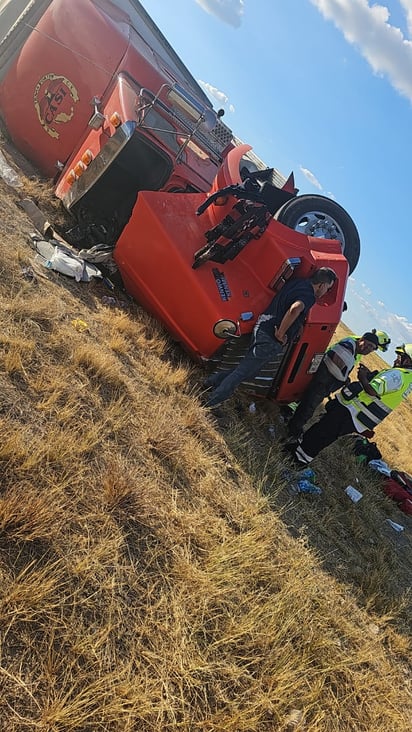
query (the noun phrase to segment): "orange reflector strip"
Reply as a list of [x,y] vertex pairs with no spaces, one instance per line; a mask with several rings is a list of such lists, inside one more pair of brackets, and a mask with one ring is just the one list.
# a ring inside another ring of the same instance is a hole
[[114,112],[110,117],[109,120],[111,124],[115,127],[117,127],[121,125],[122,123],[122,121],[119,113],[118,112]]
[[79,160],[76,164],[73,169],[76,176],[80,177],[87,168],[86,164],[81,160]]
[[90,149],[86,149],[88,150],[85,150],[81,157],[81,161],[87,166],[90,164],[93,159],[93,155]]
[[66,178],[66,182],[68,185],[72,185],[75,181],[77,177],[75,172],[72,168]]

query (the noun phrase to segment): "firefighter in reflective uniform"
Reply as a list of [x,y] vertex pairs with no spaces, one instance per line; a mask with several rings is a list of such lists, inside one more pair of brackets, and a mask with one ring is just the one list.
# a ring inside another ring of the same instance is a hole
[[359,380],[342,389],[336,397],[328,405],[326,414],[306,432],[294,452],[294,457],[301,463],[310,463],[320,451],[334,442],[338,437],[355,432],[370,437],[374,430],[412,391],[412,343],[395,348],[396,357],[393,367],[381,371],[373,375],[366,368],[361,366],[358,373]]
[[325,355],[288,424],[289,437],[296,438],[302,433],[304,425],[310,420],[315,411],[326,397],[340,389],[349,381],[349,375],[354,367],[358,365],[363,355],[367,355],[381,347],[378,332],[374,328],[373,332],[367,332],[360,336],[351,335],[340,340],[327,350]]

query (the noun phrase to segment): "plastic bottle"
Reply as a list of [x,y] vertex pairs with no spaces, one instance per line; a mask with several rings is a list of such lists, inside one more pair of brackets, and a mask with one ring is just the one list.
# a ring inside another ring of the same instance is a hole
[[313,494],[320,495],[322,492],[321,488],[313,484],[310,480],[306,479],[299,479],[296,484],[297,492],[302,493],[308,493]]
[[314,471],[310,468],[306,468],[302,470],[297,474],[297,476],[298,480],[302,479],[306,479],[312,482],[314,482],[314,481],[316,477]]

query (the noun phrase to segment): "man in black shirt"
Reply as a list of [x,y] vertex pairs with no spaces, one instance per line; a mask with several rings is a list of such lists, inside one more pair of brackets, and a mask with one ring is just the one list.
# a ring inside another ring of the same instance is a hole
[[314,272],[309,279],[297,278],[288,281],[273,299],[267,309],[259,316],[254,329],[251,344],[248,352],[236,368],[229,372],[218,372],[210,375],[204,385],[215,387],[207,402],[207,406],[213,407],[228,399],[240,383],[257,375],[263,366],[268,362],[274,359],[286,344],[294,340],[304,322],[306,315],[315,302],[326,294],[333,285],[336,279],[336,273],[331,268],[323,267]]

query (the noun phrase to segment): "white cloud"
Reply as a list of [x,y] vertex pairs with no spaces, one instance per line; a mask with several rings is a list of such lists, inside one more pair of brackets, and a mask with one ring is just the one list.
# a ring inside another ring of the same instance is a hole
[[211,15],[215,16],[220,20],[235,28],[240,27],[244,10],[244,0],[196,0],[196,3],[204,10]]
[[305,168],[301,165],[300,166],[300,170],[306,179],[315,187],[320,190],[322,190],[322,186],[316,177],[309,169]]
[[[385,75],[396,90],[412,101],[412,42],[406,38],[400,29],[391,25],[389,21],[390,15],[388,8],[384,5],[374,4],[370,5],[368,0],[311,0],[312,4],[321,12],[326,19],[331,20],[342,33],[347,41],[358,48],[375,73]],[[402,6],[405,12],[409,31],[412,34],[412,0],[400,0]]]
[[410,34],[412,34],[412,0],[399,0],[402,7],[404,8],[406,16],[406,20],[409,33]]
[[227,95],[222,91],[213,86],[209,83],[201,80],[197,80],[199,84],[209,96],[213,98],[212,101],[214,100],[218,102],[219,105],[227,105],[229,111],[233,113],[235,110],[233,104],[229,103],[229,99]]
[[388,311],[381,299],[375,302],[364,295],[371,292],[366,283],[358,284],[354,278],[350,276],[346,296],[348,304],[348,309],[343,315],[343,319],[353,331],[359,334],[375,328],[386,331],[391,339],[391,345],[387,353],[379,353],[388,363],[392,363],[395,357],[395,347],[401,343],[412,343],[412,324],[407,317]]
[[300,164],[299,168],[304,177],[309,181],[309,183],[322,192],[322,194],[335,201],[335,196],[332,192],[324,190],[322,185],[317,178],[313,172],[301,165]]
[[409,335],[410,336],[412,336],[412,325],[405,316],[401,316],[396,314],[392,314],[393,320],[400,326],[404,328]]
[[376,311],[372,303],[371,303],[360,295],[358,295],[358,299],[362,308],[368,313],[372,315],[374,315]]

